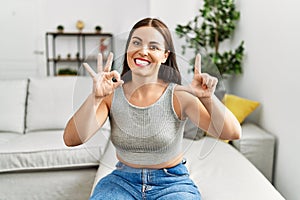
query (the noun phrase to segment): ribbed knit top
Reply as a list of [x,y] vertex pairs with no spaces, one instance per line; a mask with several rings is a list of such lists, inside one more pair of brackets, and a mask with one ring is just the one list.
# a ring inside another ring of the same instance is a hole
[[173,102],[173,96],[175,84],[170,83],[159,99],[152,105],[145,107],[139,107],[132,104],[127,100],[122,87],[120,87],[115,90],[110,112],[111,128],[111,139],[116,149],[118,156],[126,162],[134,164],[145,165],[153,165],[162,163],[168,161],[182,153],[182,140],[185,121],[179,119],[174,109]]

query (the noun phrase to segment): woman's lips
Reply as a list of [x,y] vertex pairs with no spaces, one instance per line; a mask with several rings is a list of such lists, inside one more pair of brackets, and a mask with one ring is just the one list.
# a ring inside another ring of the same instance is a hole
[[151,62],[145,59],[140,58],[136,58],[135,60],[134,58],[134,61],[137,66],[144,67],[150,65]]

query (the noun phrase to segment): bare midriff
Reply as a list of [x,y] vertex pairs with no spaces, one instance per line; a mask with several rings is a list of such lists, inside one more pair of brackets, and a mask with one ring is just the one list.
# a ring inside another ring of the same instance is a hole
[[183,158],[183,153],[180,154],[174,158],[170,160],[159,164],[151,165],[141,165],[129,163],[125,161],[122,159],[117,155],[118,160],[126,165],[130,167],[137,168],[153,169],[157,169],[170,168],[175,166],[182,162]]

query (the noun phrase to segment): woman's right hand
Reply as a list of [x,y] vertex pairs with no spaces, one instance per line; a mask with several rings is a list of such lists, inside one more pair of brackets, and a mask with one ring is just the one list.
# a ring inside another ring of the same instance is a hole
[[[110,53],[109,55],[106,63],[104,69],[103,68],[103,61],[102,54],[98,53],[97,64],[97,74],[87,63],[83,63],[83,65],[88,72],[91,77],[92,77],[93,81],[93,93],[96,99],[97,98],[103,98],[106,96],[111,94],[117,87],[121,86],[124,82],[125,81],[121,80],[120,75],[117,71],[113,70],[114,71],[110,71],[111,69],[113,58],[113,53]],[[115,79],[113,82],[113,78]]]

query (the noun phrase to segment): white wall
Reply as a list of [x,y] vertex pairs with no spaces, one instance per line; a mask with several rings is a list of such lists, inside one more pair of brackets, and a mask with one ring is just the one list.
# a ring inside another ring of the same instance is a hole
[[154,17],[156,17],[162,20],[168,25],[169,29],[174,31],[176,27],[177,24],[185,24],[189,21],[194,18],[194,17],[198,12],[198,10],[202,4],[202,1],[191,0],[187,1],[181,0],[151,0],[150,3],[150,15]]
[[31,76],[46,76],[45,39],[45,33],[48,31],[56,31],[56,27],[62,23],[66,31],[77,31],[75,25],[78,19],[84,21],[85,25],[84,31],[93,32],[95,25],[101,25],[104,32],[112,32],[115,36],[124,32],[128,32],[136,21],[144,17],[149,15],[149,4],[147,0],[128,0],[124,1],[112,0],[87,0],[83,1],[61,0],[29,0],[25,1],[19,0],[10,0],[0,6],[1,35],[0,40],[0,78],[21,78]]
[[40,36],[39,32],[37,28],[39,23],[39,18],[37,18],[39,7],[37,0],[19,1],[15,0],[13,1],[8,1],[1,4],[0,9],[1,36],[0,39],[0,76],[4,78],[8,76],[14,77],[19,77],[19,73],[25,76],[36,73],[36,67],[33,66],[37,64],[36,63],[39,56],[34,57],[33,54],[34,49],[37,49],[38,43],[37,41]]
[[241,12],[241,18],[236,36],[236,41],[243,39],[245,40],[246,54],[246,59],[244,65],[244,74],[239,77],[235,77],[231,82],[231,91],[242,96],[250,98],[261,102],[261,106],[254,120],[264,128],[274,134],[277,138],[277,154],[275,168],[274,184],[285,197],[290,200],[295,200],[300,199],[299,186],[300,188],[300,157],[296,155],[300,152],[300,140],[299,131],[300,117],[299,119],[300,108],[299,104],[300,100],[299,89],[300,81],[299,77],[300,69],[299,59],[300,33],[300,14],[299,12],[300,2],[296,0],[278,1],[280,0],[266,0],[262,1],[256,0],[238,1],[238,6]]

